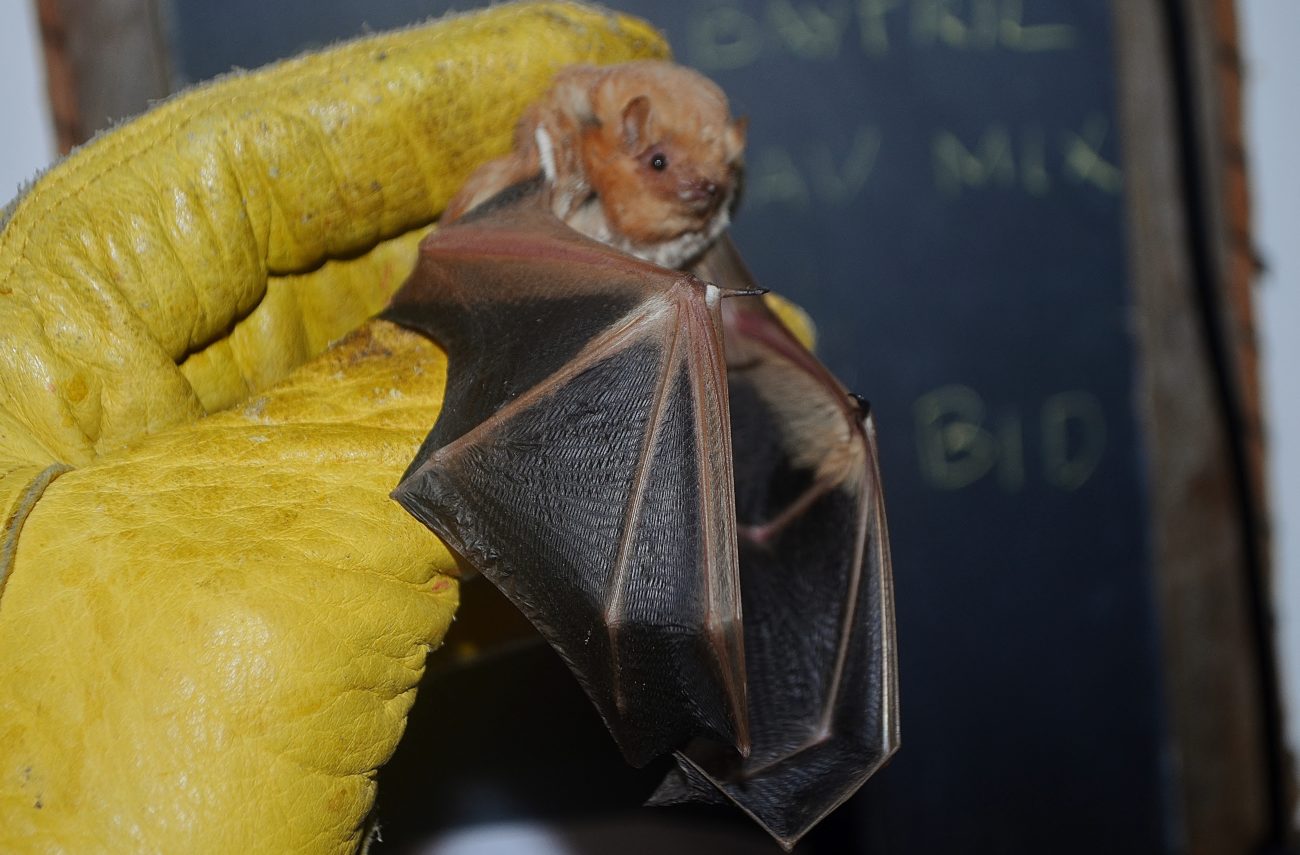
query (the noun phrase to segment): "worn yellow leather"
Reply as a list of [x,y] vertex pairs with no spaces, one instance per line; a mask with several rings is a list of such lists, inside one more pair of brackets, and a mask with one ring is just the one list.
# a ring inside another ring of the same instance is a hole
[[815,350],[816,340],[816,330],[814,322],[804,309],[791,301],[773,292],[768,292],[763,298],[768,308],[774,313],[801,344],[810,351]]
[[64,473],[47,488],[25,523],[12,576],[0,605],[0,755],[4,773],[0,851],[132,852],[351,851],[374,794],[373,773],[395,747],[428,649],[444,632],[456,603],[455,581],[439,572],[452,565],[439,543],[386,497],[437,409],[445,359],[429,342],[378,321],[271,389],[193,425],[148,436],[94,465]]
[[438,413],[445,361],[433,344],[382,322],[370,322],[335,347],[319,353],[382,306],[412,264],[414,242],[474,165],[507,149],[514,118],[563,64],[664,54],[655,31],[631,19],[558,2],[510,6],[365,40],[195,89],[102,136],[52,169],[9,211],[0,251],[0,852],[349,852],[359,846],[378,768],[395,748],[428,650],[439,643],[457,601],[450,557],[435,538],[386,497]]

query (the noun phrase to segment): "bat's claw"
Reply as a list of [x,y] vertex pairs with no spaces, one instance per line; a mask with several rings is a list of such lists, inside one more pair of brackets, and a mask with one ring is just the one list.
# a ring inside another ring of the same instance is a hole
[[762,296],[770,292],[770,289],[758,286],[741,289],[729,289],[723,288],[719,289],[723,298],[740,297],[755,297]]

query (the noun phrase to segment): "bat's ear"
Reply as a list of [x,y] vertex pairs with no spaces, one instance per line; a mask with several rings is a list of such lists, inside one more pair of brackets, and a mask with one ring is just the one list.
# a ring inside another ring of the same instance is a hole
[[577,66],[561,71],[554,81],[549,96],[554,106],[560,113],[571,117],[579,124],[593,123],[597,122],[593,100],[595,81],[599,79],[599,72],[595,69],[584,66]]
[[622,114],[622,128],[624,149],[631,153],[635,153],[645,146],[649,139],[650,133],[650,121],[651,107],[649,98],[644,95],[638,95],[625,104]]
[[743,153],[749,121],[747,116],[735,119],[729,126],[725,136],[727,159],[732,162],[738,161]]

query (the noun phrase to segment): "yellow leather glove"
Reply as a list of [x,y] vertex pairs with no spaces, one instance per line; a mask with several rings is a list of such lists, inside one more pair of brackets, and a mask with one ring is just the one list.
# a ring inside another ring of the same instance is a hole
[[457,601],[452,559],[437,540],[386,497],[437,416],[446,361],[430,342],[381,322],[372,323],[322,354],[327,345],[378,311],[412,266],[416,240],[475,164],[506,151],[515,117],[563,64],[665,54],[660,36],[639,21],[561,2],[508,6],[357,42],[196,89],[97,139],[48,172],[7,213],[0,246],[0,852],[349,852],[359,847],[375,792],[375,773],[396,747],[428,651],[440,642]]

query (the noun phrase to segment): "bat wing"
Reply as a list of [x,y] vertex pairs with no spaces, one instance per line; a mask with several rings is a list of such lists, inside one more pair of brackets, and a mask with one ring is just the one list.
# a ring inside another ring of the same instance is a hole
[[638,766],[701,735],[747,750],[747,724],[728,404],[718,289],[691,276],[657,268],[580,236],[553,217],[530,187],[515,188],[426,239],[413,274],[383,316],[435,339],[450,355],[443,412],[396,491],[394,498],[504,592],[569,664],[631,763]]
[[[848,393],[757,298],[727,300],[724,313],[732,414],[752,752],[746,759],[699,741],[677,753],[678,766],[650,801],[729,800],[740,806],[789,849],[813,825],[855,792],[899,747],[899,726],[891,567],[873,424],[864,402]],[[702,277],[735,287],[752,280],[725,237],[696,268]]]

